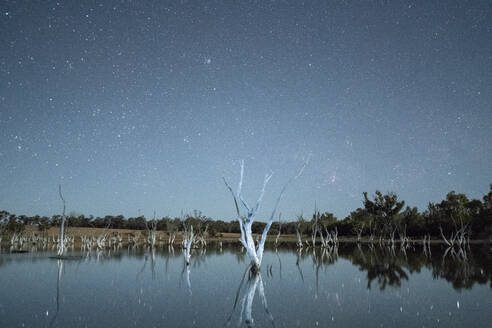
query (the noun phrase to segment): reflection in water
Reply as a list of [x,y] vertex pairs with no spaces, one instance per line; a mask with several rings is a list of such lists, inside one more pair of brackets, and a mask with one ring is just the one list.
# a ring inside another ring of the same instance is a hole
[[165,270],[166,276],[167,276],[169,269],[169,259],[174,256],[174,248],[172,244],[171,243],[168,247],[168,256],[166,256],[165,265]]
[[302,248],[298,248],[297,250],[296,257],[296,266],[298,270],[301,279],[304,283],[304,277],[302,271],[302,270],[299,264],[300,262],[300,257],[301,259],[303,249]]
[[492,288],[492,259],[490,251],[486,251],[482,248],[472,252],[460,247],[457,252],[453,247],[448,247],[445,251],[441,261],[432,260],[432,272],[434,278],[443,278],[452,283],[453,287],[456,289],[471,289],[475,283],[484,284],[488,282]]
[[[254,297],[258,288],[259,290],[259,296],[267,316],[274,328],[275,324],[274,319],[270,311],[269,311],[264,289],[261,273],[251,274],[250,267],[247,268],[242,277],[242,279],[238,288],[232,310],[227,320],[226,325],[229,326],[234,315],[239,301],[239,297],[243,291],[240,302],[241,306],[238,319],[238,326],[240,326],[244,323],[248,327],[254,327],[254,320],[252,310]],[[244,285],[246,276],[247,276],[246,285]]]
[[186,266],[186,279],[188,291],[191,297],[192,293],[191,285],[190,274],[190,266],[188,266],[190,265]]
[[[294,244],[290,248],[291,252],[286,252],[290,247],[266,249],[275,257],[280,269],[279,279],[283,274],[283,258],[290,253],[295,261],[295,270],[301,281],[306,280],[306,267],[302,265],[305,260],[310,258],[315,276],[319,275],[320,270],[336,263],[340,258],[348,260],[362,271],[367,272],[367,288],[371,288],[376,283],[380,289],[384,290],[387,286],[401,286],[401,282],[409,280],[410,275],[420,271],[424,268],[429,269],[435,279],[444,279],[449,282],[457,289],[470,289],[475,284],[489,284],[492,288],[492,253],[488,245],[473,245],[469,248],[450,248],[446,245],[412,244],[407,248],[403,249],[389,245],[367,244],[354,243],[349,245],[341,243],[338,247],[318,248],[296,248]],[[70,259],[81,259],[85,262],[95,261],[102,263],[125,257],[134,257],[142,259],[137,275],[137,280],[141,280],[143,272],[149,265],[152,273],[152,279],[157,279],[158,267],[158,256],[163,258],[163,271],[167,273],[171,268],[170,260],[183,255],[176,253],[173,247],[169,246],[164,249],[154,248],[145,249],[141,248],[129,249],[125,251],[119,250],[93,250],[66,257]],[[225,244],[221,247],[210,247],[206,249],[194,249],[194,261],[190,262],[190,267],[199,268],[210,255],[215,256],[231,255],[239,263],[243,263],[245,259],[245,251],[234,244]],[[14,261],[34,261],[33,258],[50,257],[40,252],[23,254],[13,257],[0,256],[0,270]],[[272,265],[267,263],[265,273],[270,276]],[[64,264],[60,261],[60,270]]]
[[279,274],[281,280],[282,278],[282,264],[281,259],[279,255],[277,247],[275,247],[275,253],[277,257],[279,264]]
[[385,289],[387,285],[394,286],[401,286],[401,280],[403,279],[408,280],[408,276],[402,268],[407,259],[406,252],[404,252],[402,257],[396,256],[395,252],[393,247],[382,246],[370,248],[366,255],[360,247],[352,254],[352,263],[357,266],[362,270],[367,272],[367,288],[370,289],[373,281],[376,279],[381,290]]
[[156,256],[155,251],[156,251],[154,247],[151,247],[150,252],[152,253],[150,254],[151,260],[151,266],[152,280],[155,280],[156,276]]
[[[137,274],[136,279],[137,281],[141,280],[141,277],[144,272],[148,261],[150,256],[150,265],[152,281],[156,279],[156,249],[152,247],[151,248],[147,248],[144,256],[144,262],[140,270]],[[112,255],[110,254],[112,253],[108,252],[108,256]],[[100,258],[98,255],[98,262]],[[148,252],[149,252],[149,254],[145,254]]]
[[357,248],[347,245],[343,248],[341,256],[348,259],[361,270],[367,272],[367,288],[370,289],[373,282],[376,281],[382,291],[388,286],[401,286],[401,280],[409,280],[409,275],[420,271],[423,267],[431,269],[434,279],[442,278],[451,283],[455,289],[471,289],[475,283],[483,284],[488,282],[492,285],[492,256],[486,246],[473,248],[468,250],[461,248],[456,250],[452,248],[445,248],[441,245],[437,245],[432,252],[429,244],[424,244],[420,252],[417,247],[412,247],[396,252],[392,246],[377,246],[369,245],[365,247],[357,244]]
[[[83,254],[83,259],[73,266],[65,260],[57,260],[56,304],[54,304],[55,286],[44,282],[53,281],[54,263],[47,253],[0,254],[0,280],[13,283],[3,283],[0,295],[0,327],[39,326],[34,320],[46,312],[46,321],[42,326],[70,326],[81,327],[114,326],[123,327],[164,325],[186,327],[195,327],[197,322],[208,322],[205,326],[216,327],[226,323],[233,326],[267,326],[274,325],[283,327],[326,326],[355,326],[363,320],[367,320],[366,327],[395,326],[401,322],[403,327],[438,325],[438,319],[441,326],[474,326],[473,319],[492,320],[490,311],[492,279],[492,253],[488,245],[449,249],[445,245],[411,244],[403,249],[398,245],[342,244],[337,247],[298,249],[294,246],[267,249],[261,275],[249,275],[249,269],[235,263],[244,259],[244,251],[236,244],[204,249],[194,249],[191,263],[186,267],[182,252],[170,248],[136,248],[122,251],[108,250],[101,252],[95,249]],[[29,273],[37,272],[35,280]],[[237,290],[238,278],[242,278]],[[137,285],[136,290],[127,287]]]
[[327,248],[292,249],[296,255],[296,267],[300,278],[303,282],[305,278],[301,263],[310,257],[312,263],[316,281],[317,283],[320,269],[336,263],[339,258],[347,259],[361,270],[367,273],[367,288],[370,289],[376,282],[380,290],[384,290],[387,286],[400,287],[403,280],[408,281],[411,274],[420,272],[422,268],[427,268],[432,272],[434,279],[444,279],[452,284],[455,289],[471,289],[475,283],[484,284],[488,282],[492,288],[492,253],[487,245],[471,247],[471,249],[459,248],[449,248],[443,245],[430,245],[426,243],[420,247],[416,243],[404,248],[387,245],[353,243],[355,244],[341,244],[337,247]]
[[183,269],[181,273],[181,280],[183,279],[183,275],[185,275],[185,278],[188,292],[191,297],[192,295],[191,283],[190,276],[190,265],[185,262],[184,261]]
[[145,270],[147,264],[148,258],[148,257],[146,254],[144,257],[144,262],[141,269],[140,270],[137,274],[136,279],[137,281],[141,280],[141,277],[143,273]]
[[[314,298],[317,299],[319,292],[319,272],[321,267],[323,266],[325,267],[334,263],[335,263],[338,258],[338,244],[333,244],[335,245],[319,248],[321,249],[312,248],[312,262],[314,267],[315,275],[315,284],[316,288],[315,289]],[[298,252],[302,252],[302,250],[298,250]],[[302,272],[300,272],[301,276],[302,278]]]
[[62,279],[63,269],[63,260],[59,259],[57,261],[58,269],[57,276],[56,295],[56,310],[55,314],[50,322],[49,327],[52,327],[55,322],[60,310],[60,283]]

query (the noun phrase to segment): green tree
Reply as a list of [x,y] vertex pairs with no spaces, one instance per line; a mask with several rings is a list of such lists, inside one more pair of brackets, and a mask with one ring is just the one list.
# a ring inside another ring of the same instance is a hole
[[389,233],[394,225],[396,227],[399,213],[405,204],[404,200],[398,202],[398,196],[394,193],[383,194],[378,190],[376,190],[373,200],[369,199],[367,191],[363,193],[364,201],[363,201],[365,209],[372,218],[377,229],[382,233]]
[[[490,189],[488,193],[483,198],[483,202],[480,207],[477,215],[474,215],[472,222],[472,226],[473,232],[480,237],[490,238],[492,235],[492,184],[490,184]],[[472,212],[476,212],[475,211],[476,206],[472,206]]]
[[472,212],[470,209],[477,205],[469,205],[470,202],[465,194],[458,194],[453,190],[446,195],[446,199],[437,204],[429,203],[428,207],[427,222],[427,226],[431,231],[432,233],[437,235],[441,226],[445,232],[449,233],[454,232],[470,223],[472,218]]
[[12,214],[9,217],[5,227],[5,230],[11,233],[20,233],[24,231],[25,230],[25,226],[23,223],[16,215]]
[[332,229],[337,222],[337,218],[332,213],[328,212],[325,212],[320,215],[319,220],[320,224],[325,228]]
[[425,234],[426,232],[425,225],[425,221],[423,215],[418,211],[417,207],[410,208],[408,205],[405,210],[401,214],[399,220],[399,225],[398,225],[400,229],[404,229],[406,227],[408,235],[413,235],[413,236]]

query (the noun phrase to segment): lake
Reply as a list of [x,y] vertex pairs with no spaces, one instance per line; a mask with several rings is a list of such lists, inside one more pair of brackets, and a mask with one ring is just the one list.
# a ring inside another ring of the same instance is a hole
[[266,248],[260,275],[252,276],[246,271],[249,261],[245,253],[238,244],[220,246],[211,243],[206,249],[193,249],[190,267],[185,266],[181,248],[164,247],[154,250],[142,248],[135,249],[129,248],[87,252],[69,251],[70,260],[54,260],[55,251],[32,251],[20,254],[4,249],[0,255],[0,327],[249,327],[456,327],[489,327],[492,320],[492,251],[489,245],[475,246],[462,252],[446,250],[444,245],[437,245],[428,250],[417,244],[404,251],[397,247],[342,244],[336,249],[305,249],[301,252],[288,245],[277,249]]

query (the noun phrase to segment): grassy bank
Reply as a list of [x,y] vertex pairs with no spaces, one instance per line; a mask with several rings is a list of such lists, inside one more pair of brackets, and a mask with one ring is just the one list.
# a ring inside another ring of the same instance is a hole
[[[74,227],[67,227],[66,230],[67,235],[75,238],[76,243],[80,242],[80,237],[83,236],[96,238],[103,234],[107,234],[108,237],[120,235],[124,244],[128,242],[129,236],[139,235],[142,242],[148,235],[148,230],[118,229],[88,228]],[[52,227],[44,231],[41,231],[35,227],[31,226],[27,226],[23,234],[36,234],[46,237],[51,240],[54,238],[56,239],[59,233],[59,227]],[[214,236],[209,236],[205,239],[210,242],[239,242],[240,234],[236,233],[219,233]],[[297,237],[293,234],[282,234],[279,238],[279,243],[297,243]],[[166,231],[156,231],[158,243],[167,243],[169,238],[169,233]],[[357,243],[357,237],[355,236],[339,236],[339,242]],[[489,243],[492,241],[485,239],[473,239],[469,242],[474,244]],[[180,232],[176,232],[175,244],[180,244],[182,236]],[[268,235],[267,241],[272,242],[276,240],[276,235]],[[305,235],[302,238],[303,242],[307,241],[311,243],[311,236]],[[443,243],[442,239],[435,239],[430,242],[436,244]],[[362,243],[370,243],[369,239],[363,237],[361,240]],[[421,243],[422,239],[412,239],[412,242]],[[254,238],[261,238],[261,234],[253,234]],[[373,240],[374,245],[380,242],[378,240]]]

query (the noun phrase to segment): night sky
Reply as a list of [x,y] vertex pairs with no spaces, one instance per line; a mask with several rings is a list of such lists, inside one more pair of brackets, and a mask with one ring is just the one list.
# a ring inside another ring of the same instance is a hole
[[0,209],[24,215],[52,215],[62,212],[57,186],[61,183],[69,212],[88,215],[143,215],[174,216],[197,209],[216,219],[234,218],[233,199],[220,178],[224,175],[234,187],[238,181],[240,159],[245,161],[244,197],[252,202],[257,198],[265,173],[273,172],[260,217],[268,215],[282,185],[295,174],[307,156],[312,157],[303,175],[289,187],[279,207],[285,220],[312,213],[315,202],[322,211],[331,211],[340,219],[362,204],[362,191],[394,191],[409,205],[424,210],[429,201],[438,202],[451,190],[465,193],[471,198],[480,198],[488,191],[492,176],[492,1],[261,1],[4,1],[0,5]]

